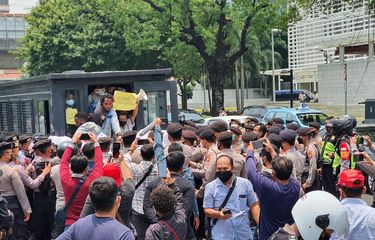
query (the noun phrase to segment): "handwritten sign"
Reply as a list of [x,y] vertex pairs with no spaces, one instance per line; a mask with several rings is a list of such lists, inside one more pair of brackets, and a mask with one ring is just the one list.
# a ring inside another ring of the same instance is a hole
[[78,112],[77,109],[73,108],[66,108],[66,124],[71,125],[75,125],[75,116],[77,113]]
[[118,110],[127,111],[133,110],[136,108],[137,104],[137,96],[135,93],[131,93],[119,91],[115,91],[114,96],[114,109]]

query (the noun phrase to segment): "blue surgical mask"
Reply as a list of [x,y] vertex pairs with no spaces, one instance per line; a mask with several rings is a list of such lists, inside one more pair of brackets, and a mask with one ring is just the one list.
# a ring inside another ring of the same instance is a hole
[[241,151],[242,153],[246,152],[246,149],[245,144],[242,144]]
[[236,136],[234,135],[232,135],[232,141],[234,142],[236,140]]
[[66,99],[66,104],[71,107],[71,105],[72,107],[75,103],[74,99],[68,99],[67,101]]

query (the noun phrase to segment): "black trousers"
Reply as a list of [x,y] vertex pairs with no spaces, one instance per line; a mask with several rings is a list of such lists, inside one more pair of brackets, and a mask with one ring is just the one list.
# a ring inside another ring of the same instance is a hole
[[24,220],[24,214],[21,206],[16,196],[11,196],[13,197],[4,197],[7,201],[9,210],[13,213],[14,217],[14,223],[11,229],[12,229],[12,234],[8,234],[8,239],[13,240],[24,240],[28,239],[28,229],[27,224]]
[[131,221],[136,231],[137,235],[137,240],[144,240],[145,238],[145,234],[150,224],[148,219],[145,214],[141,214],[133,210],[132,212]]
[[337,197],[338,197],[338,195],[336,187],[336,182],[337,180],[336,173],[334,173],[332,166],[328,164],[323,164],[322,167],[322,182],[323,190],[332,194]]
[[53,228],[54,222],[54,218],[56,198],[56,191],[52,191],[48,193],[43,193],[35,192],[34,195],[32,210],[32,214],[30,222],[30,229],[31,233],[30,240],[51,240],[51,233]]

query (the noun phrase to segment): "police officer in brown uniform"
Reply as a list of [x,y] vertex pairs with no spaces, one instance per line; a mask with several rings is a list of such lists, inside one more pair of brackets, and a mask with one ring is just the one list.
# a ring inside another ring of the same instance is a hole
[[[237,153],[232,149],[231,150],[232,138],[232,132],[228,131],[224,131],[226,132],[221,132],[218,137],[218,140],[217,145],[220,152],[217,157],[218,157],[222,155],[227,155],[233,158],[234,162],[234,166],[233,173],[237,176],[244,177],[242,178],[247,178],[247,174],[245,161],[243,156],[242,155]],[[216,177],[216,162],[217,158],[215,159],[211,159],[209,167],[206,174],[206,178],[207,182],[209,182],[213,181]]]
[[230,130],[233,133],[232,138],[232,144],[231,148],[237,153],[241,154],[241,149],[243,145],[243,141],[241,139],[242,133],[240,129],[235,127],[231,127]]
[[[185,158],[185,162],[184,167],[187,167],[191,159],[194,150],[192,149],[188,146],[182,143],[182,132],[183,126],[180,124],[174,123],[172,123],[168,126],[167,131],[168,135],[168,139],[172,145],[172,143],[177,143],[181,145],[183,149],[183,151]],[[167,146],[164,150],[164,155],[167,156],[168,154],[168,150],[169,146]]]
[[27,226],[26,222],[29,221],[31,212],[32,212],[29,201],[26,194],[24,186],[18,173],[15,169],[8,165],[9,160],[10,161],[12,153],[12,143],[4,142],[0,144],[0,192],[3,197],[7,200],[9,209],[14,215],[15,220],[12,229],[12,234],[10,235],[10,239],[27,239]]

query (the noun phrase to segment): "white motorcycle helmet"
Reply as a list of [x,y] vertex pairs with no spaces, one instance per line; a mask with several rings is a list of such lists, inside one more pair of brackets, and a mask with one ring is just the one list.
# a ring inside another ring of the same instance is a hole
[[304,240],[318,240],[324,230],[333,230],[333,234],[337,236],[347,236],[349,229],[349,222],[344,208],[338,199],[330,193],[322,191],[312,191],[300,198],[294,206],[292,210],[292,214],[299,231]]

